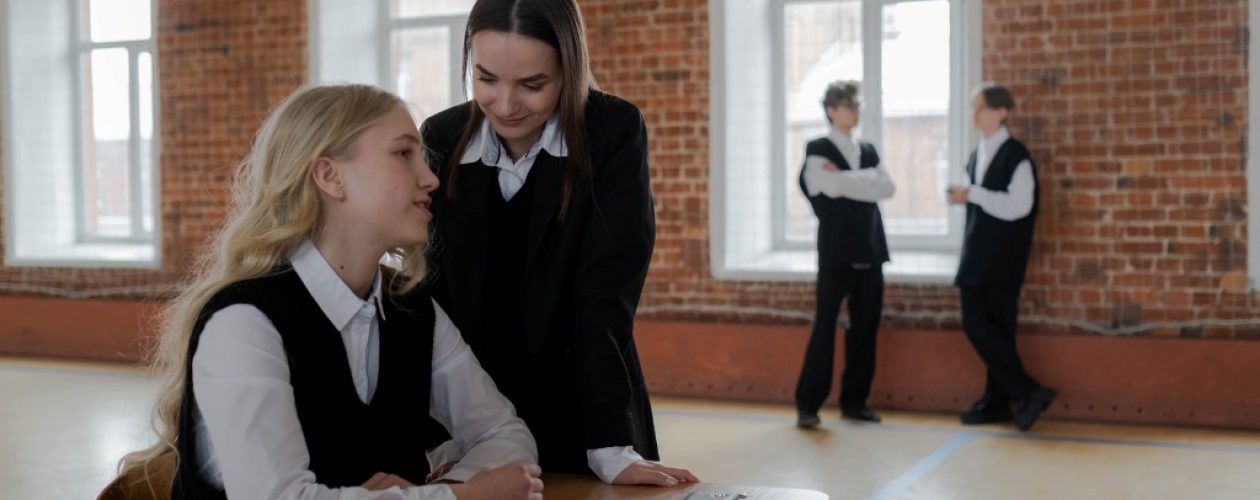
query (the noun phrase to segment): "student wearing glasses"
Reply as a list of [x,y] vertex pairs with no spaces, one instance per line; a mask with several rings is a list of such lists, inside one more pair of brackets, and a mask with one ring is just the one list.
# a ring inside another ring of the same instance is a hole
[[820,424],[818,412],[831,389],[835,335],[840,306],[847,298],[850,322],[845,334],[845,366],[840,382],[840,407],[843,418],[877,423],[881,418],[866,405],[874,373],[876,337],[881,315],[884,284],[882,265],[890,259],[878,201],[890,198],[896,190],[873,144],[854,139],[853,132],[859,121],[861,106],[858,96],[858,82],[837,80],[827,87],[822,104],[831,129],[827,136],[811,140],[806,147],[806,159],[798,180],[819,221],[817,237],[818,259],[815,319],[795,395],[800,428],[813,428]]

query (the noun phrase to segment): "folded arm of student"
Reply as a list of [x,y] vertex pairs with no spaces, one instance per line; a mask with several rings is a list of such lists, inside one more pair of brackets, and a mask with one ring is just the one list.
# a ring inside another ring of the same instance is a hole
[[820,156],[811,155],[806,158],[804,175],[806,187],[812,196],[820,194],[833,198],[849,198],[857,201],[872,202],[891,198],[895,192],[895,187],[889,174],[882,166],[852,170],[826,170],[824,166],[829,160]]

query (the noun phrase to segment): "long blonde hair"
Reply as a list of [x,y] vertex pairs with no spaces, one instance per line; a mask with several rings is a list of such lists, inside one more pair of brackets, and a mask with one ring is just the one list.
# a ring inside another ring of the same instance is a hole
[[[153,492],[170,487],[167,482],[178,463],[179,418],[184,396],[191,334],[209,300],[228,285],[242,280],[267,275],[288,261],[290,254],[322,228],[321,200],[310,170],[318,158],[343,156],[358,136],[387,113],[405,104],[396,95],[368,85],[338,85],[302,88],[287,98],[271,112],[256,136],[251,152],[240,164],[233,183],[232,205],[225,225],[199,257],[197,269],[179,295],[162,310],[160,336],[149,357],[153,369],[165,378],[152,422],[160,439],[149,448],[128,454],[120,461],[120,477],[133,487],[145,485]],[[390,273],[390,291],[395,294],[407,293],[425,277],[424,245],[413,248],[399,248],[389,253],[401,263],[401,273]]]

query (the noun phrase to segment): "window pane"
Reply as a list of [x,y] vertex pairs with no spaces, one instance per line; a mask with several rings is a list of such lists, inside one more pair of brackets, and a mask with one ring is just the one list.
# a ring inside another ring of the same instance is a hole
[[115,41],[147,39],[151,37],[151,0],[87,0],[89,4],[90,38],[91,42],[110,42]]
[[393,76],[395,88],[402,98],[413,105],[416,120],[422,120],[452,105],[450,80],[457,71],[452,71],[450,31],[447,26],[398,30],[392,34]]
[[93,50],[84,60],[83,74],[85,87],[83,109],[84,142],[83,155],[84,229],[88,237],[131,237],[129,198],[129,165],[128,142],[130,134],[130,111],[128,52],[121,48]]
[[897,196],[881,204],[887,231],[891,234],[922,235],[944,235],[948,232],[947,207],[943,195],[946,186],[949,156],[948,143],[948,125],[950,89],[950,16],[948,0],[926,0],[892,4],[883,6],[882,84],[883,136],[882,160],[897,186]]
[[474,2],[473,0],[391,0],[391,11],[394,17],[412,17],[435,16],[457,14],[465,14],[469,12]]
[[790,241],[814,241],[817,224],[807,201],[801,193],[797,179],[803,161],[804,148],[807,141],[827,133],[828,125],[820,103],[827,85],[834,80],[861,80],[863,64],[861,21],[861,2],[856,0],[825,2],[791,3],[784,5],[784,45],[786,124],[784,148],[786,176],[786,204],[785,237]]
[[152,235],[154,228],[154,177],[153,172],[155,161],[153,135],[154,121],[153,98],[154,89],[153,74],[154,68],[152,56],[149,52],[141,52],[137,57],[138,71],[138,78],[140,145],[139,149],[142,223],[142,229],[145,234]]

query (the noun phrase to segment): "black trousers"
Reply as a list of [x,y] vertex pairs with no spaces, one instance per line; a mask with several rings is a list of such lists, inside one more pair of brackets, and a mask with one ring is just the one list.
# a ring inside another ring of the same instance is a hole
[[1021,401],[1031,392],[1040,386],[1025,370],[1017,352],[1015,338],[1018,310],[1019,289],[976,287],[967,286],[960,289],[963,328],[968,339],[987,367],[987,379],[984,398],[996,404],[1004,404]]
[[841,303],[847,298],[850,324],[845,333],[845,364],[840,383],[840,404],[842,408],[864,406],[868,397],[875,370],[876,338],[882,311],[884,279],[881,266],[876,265],[869,269],[820,269],[817,280],[816,295],[817,307],[812,331],[795,394],[797,409],[808,413],[817,412],[829,394],[832,380],[835,336]]

